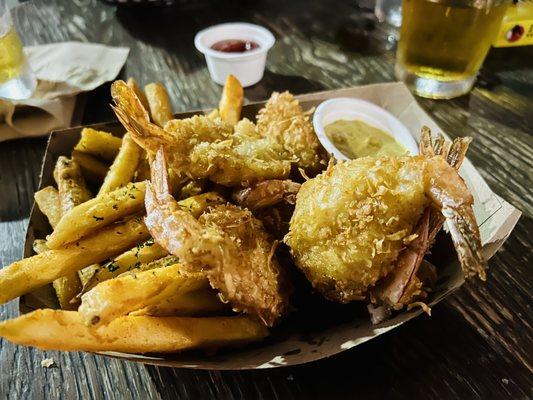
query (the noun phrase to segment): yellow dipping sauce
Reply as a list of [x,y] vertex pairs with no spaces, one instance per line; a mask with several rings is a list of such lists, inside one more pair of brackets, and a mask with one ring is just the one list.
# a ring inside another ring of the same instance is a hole
[[339,120],[325,126],[324,129],[326,134],[340,152],[350,159],[354,159],[367,156],[375,157],[388,156],[404,155],[408,152],[394,137],[387,133],[360,120]]

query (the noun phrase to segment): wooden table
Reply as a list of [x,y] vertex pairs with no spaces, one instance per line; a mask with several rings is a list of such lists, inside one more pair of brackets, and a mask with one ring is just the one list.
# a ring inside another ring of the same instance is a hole
[[[533,48],[492,49],[473,92],[450,102],[419,99],[420,103],[450,136],[471,135],[475,138],[468,155],[494,190],[525,213],[500,252],[490,262],[489,281],[483,285],[474,280],[433,309],[433,316],[419,318],[382,337],[330,359],[298,367],[270,370],[235,372],[198,371],[152,367],[81,353],[42,352],[0,341],[0,398],[156,398],[422,398],[502,398],[523,399],[533,397],[531,306],[533,258],[531,252],[532,219],[533,107]],[[215,106],[221,89],[210,80],[203,58],[193,49],[193,36],[199,29],[219,22],[240,20],[253,22],[269,27],[278,40],[269,55],[266,74],[262,82],[244,92],[248,101],[265,99],[274,90],[290,90],[297,93],[393,80],[394,53],[381,26],[363,34],[360,30],[362,16],[370,14],[357,8],[354,1],[290,1],[200,2],[193,6],[152,9],[117,8],[95,0],[55,1],[37,2],[24,13],[29,17],[20,31],[27,44],[74,40],[129,46],[131,51],[122,77],[135,76],[142,84],[161,80],[170,91],[175,112]],[[19,259],[46,138],[11,141],[0,145],[0,266]],[[108,84],[88,94],[83,123],[112,120]],[[16,301],[0,308],[1,321],[18,314]],[[43,369],[40,361],[51,356],[58,367]]]

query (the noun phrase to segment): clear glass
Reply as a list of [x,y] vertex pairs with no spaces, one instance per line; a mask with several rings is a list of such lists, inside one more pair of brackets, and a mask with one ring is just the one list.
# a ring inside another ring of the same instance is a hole
[[496,35],[508,5],[507,3],[489,0],[404,0],[402,7],[402,18],[395,70],[397,78],[406,82],[418,96],[439,99],[448,99],[468,93],[474,84],[476,76],[485,58]]
[[18,100],[30,98],[34,92],[37,84],[36,78],[30,68],[23,50],[23,45],[13,23],[10,12],[5,5],[0,4],[0,98],[14,100]]

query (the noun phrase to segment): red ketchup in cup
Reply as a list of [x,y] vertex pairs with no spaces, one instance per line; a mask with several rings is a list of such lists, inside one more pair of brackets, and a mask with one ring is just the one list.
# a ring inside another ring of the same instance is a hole
[[256,42],[246,40],[234,39],[228,39],[226,40],[219,41],[213,44],[210,48],[216,51],[228,53],[242,53],[254,50],[260,47]]

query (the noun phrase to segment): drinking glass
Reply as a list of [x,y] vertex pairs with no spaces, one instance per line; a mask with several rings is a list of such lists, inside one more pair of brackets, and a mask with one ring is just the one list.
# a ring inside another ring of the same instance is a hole
[[402,18],[395,70],[397,78],[406,82],[419,96],[440,99],[453,98],[469,92],[474,84],[476,76],[498,31],[500,25],[508,6],[507,0],[403,0],[402,9]]
[[0,1],[0,98],[15,100],[25,99],[31,97],[36,88],[37,82],[35,77],[28,64],[23,49],[23,45],[13,23],[10,12],[6,4]]

